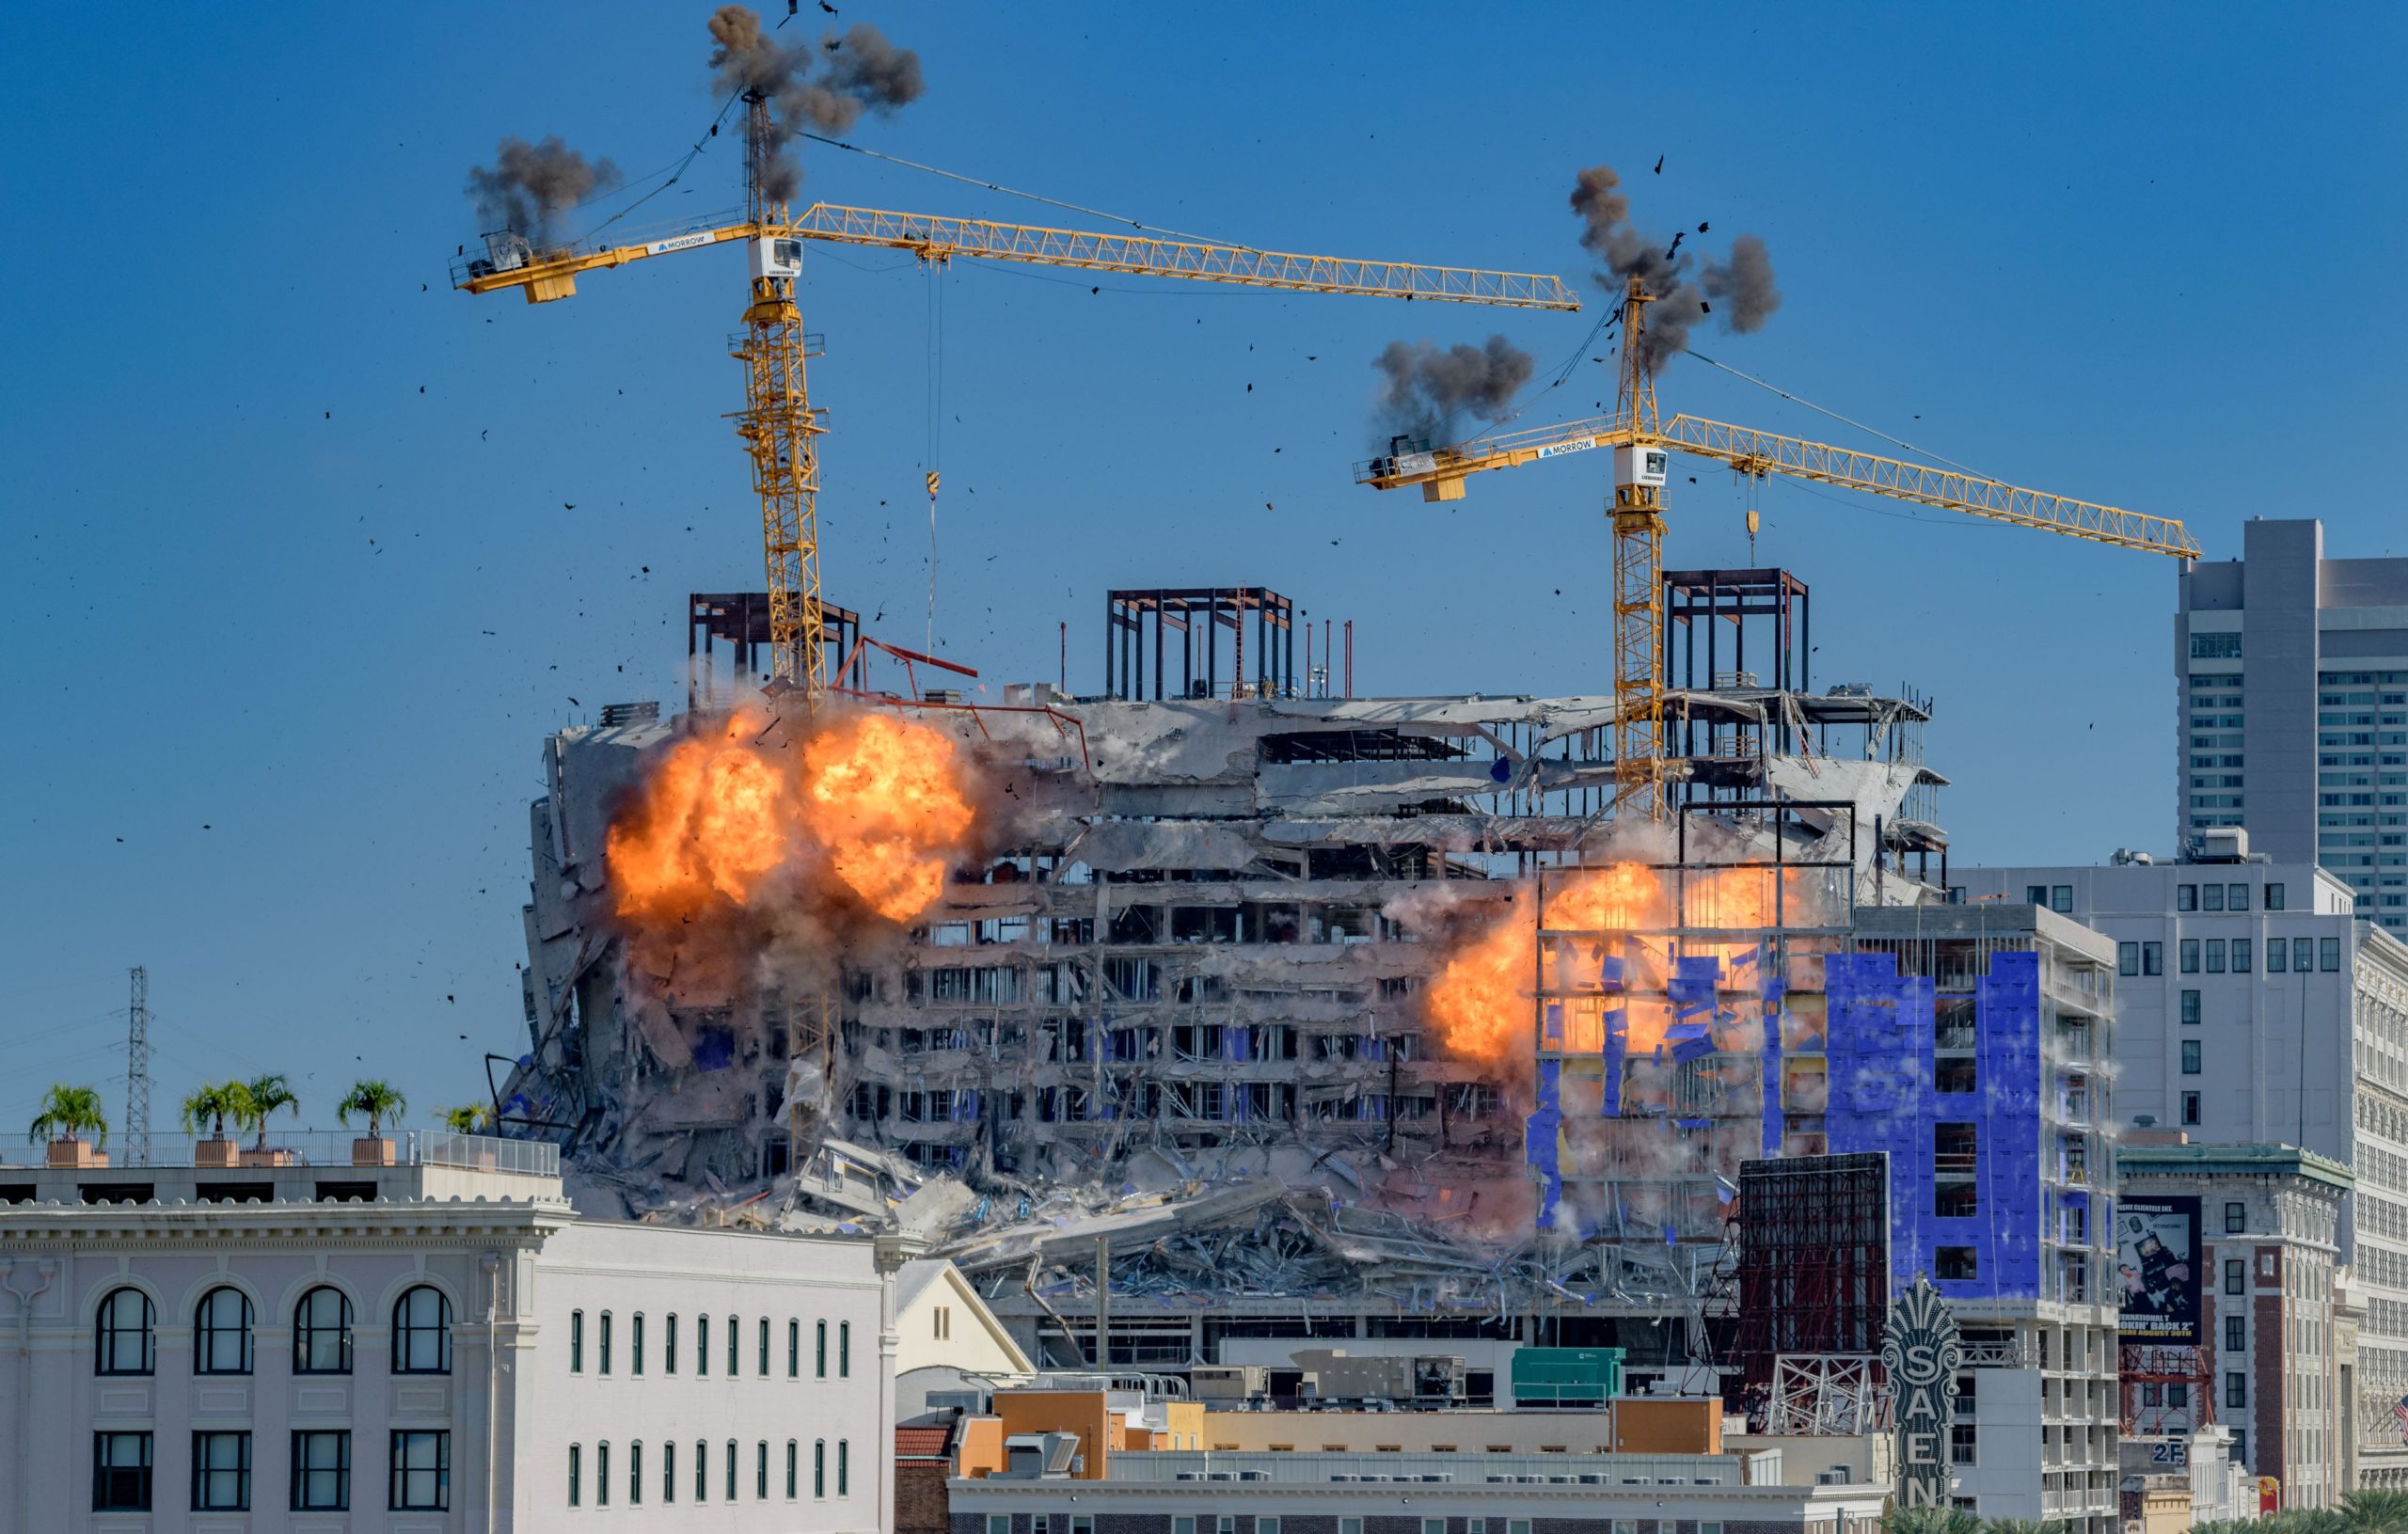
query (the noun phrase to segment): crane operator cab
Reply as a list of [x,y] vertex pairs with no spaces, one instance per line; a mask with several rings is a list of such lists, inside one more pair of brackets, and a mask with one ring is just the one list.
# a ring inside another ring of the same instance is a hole
[[1663,448],[1640,444],[1619,446],[1615,451],[1615,484],[1661,487],[1669,482],[1669,451]]
[[471,277],[481,277],[516,270],[529,264],[532,255],[531,245],[525,237],[513,229],[485,232],[482,237],[486,253],[483,258],[471,260],[467,268]]
[[800,277],[802,270],[802,241],[796,237],[772,235],[754,238],[751,247],[751,276],[755,280]]

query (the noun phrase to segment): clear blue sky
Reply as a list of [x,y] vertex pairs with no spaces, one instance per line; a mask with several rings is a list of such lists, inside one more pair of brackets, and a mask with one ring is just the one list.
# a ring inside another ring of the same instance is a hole
[[[709,118],[702,3],[8,8],[0,14],[1,352],[8,359],[0,578],[8,748],[1,756],[0,1133],[24,1123],[41,1083],[118,1073],[126,965],[150,967],[163,1103],[206,1076],[287,1068],[314,1124],[356,1073],[389,1075],[423,1111],[481,1095],[480,1056],[524,1048],[514,969],[542,735],[617,699],[682,697],[682,593],[760,585],[753,506],[728,427],[741,270],[727,251],[591,277],[575,302],[539,308],[446,291],[449,249],[475,232],[461,182],[503,134],[556,134],[638,174],[673,161]],[[1564,200],[1576,167],[1609,161],[1630,175],[1641,226],[1762,234],[1787,300],[1765,333],[1706,349],[1793,391],[2006,479],[2181,517],[2222,557],[2248,514],[2321,514],[2335,554],[2405,553],[2387,445],[2402,384],[2400,13],[2389,7],[1693,7],[1614,30],[1609,8],[846,5],[923,55],[927,98],[855,136],[889,151],[1161,224],[1273,247],[1583,274]],[[815,250],[806,287],[823,404],[827,590],[909,643],[922,627],[931,287],[943,293],[943,647],[998,681],[1054,675],[1057,621],[1071,624],[1071,685],[1096,687],[1101,594],[1111,585],[1266,582],[1355,627],[1362,690],[1564,692],[1606,685],[1604,467],[1592,458],[1490,477],[1449,509],[1356,488],[1378,349],[1392,338],[1512,339],[1554,363],[1594,319],[1307,297],[964,264],[933,282],[900,255]],[[1965,861],[2086,861],[2172,837],[2171,561],[1774,483],[1759,554],[1812,583],[1819,679],[1908,683],[1939,698],[1930,759],[1956,781],[1942,808]],[[875,205],[1044,221],[1065,214],[856,157],[816,152],[806,194]],[[1674,482],[1671,563],[1744,562],[1738,494],[1704,469]],[[1664,378],[1667,405],[1846,442],[1845,429],[1690,362]],[[657,207],[673,216],[734,201],[737,167],[725,136]],[[1586,411],[1609,385],[1591,368],[1526,419]]]

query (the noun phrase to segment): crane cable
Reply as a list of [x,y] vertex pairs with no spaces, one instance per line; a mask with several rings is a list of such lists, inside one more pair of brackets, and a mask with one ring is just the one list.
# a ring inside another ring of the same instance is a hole
[[1687,354],[1711,366],[1786,400],[1870,435],[1905,451],[1925,457],[1976,478],[1991,480],[1995,478],[1815,403],[1691,349]]
[[927,498],[929,546],[925,653],[935,654],[934,625],[936,609],[939,546],[938,541],[937,502],[940,489],[943,405],[943,262],[927,262],[927,320],[926,457],[925,483]]

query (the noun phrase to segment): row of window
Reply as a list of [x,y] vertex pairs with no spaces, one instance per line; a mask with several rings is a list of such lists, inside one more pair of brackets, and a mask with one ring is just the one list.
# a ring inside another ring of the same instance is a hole
[[[2322,972],[2335,973],[2341,969],[2341,944],[2339,937],[2302,938],[2268,937],[2265,941],[2266,973]],[[2182,939],[2178,943],[2178,968],[2181,973],[2252,973],[2256,959],[2254,940],[2244,939]],[[2119,976],[2150,976],[2162,974],[2162,943],[2154,941],[2122,941],[2117,944]]]
[[[2210,883],[2204,884],[2178,883],[2176,907],[2178,911],[2223,911],[2244,912],[2250,909],[2250,883],[2235,882],[2227,884]],[[2268,911],[2281,911],[2287,909],[2285,885],[2278,881],[2270,881],[2264,885],[2263,909]]]
[[[448,1510],[451,1463],[450,1432],[442,1430],[401,1429],[388,1432],[388,1511]],[[348,1430],[301,1431],[293,1431],[288,1507],[296,1511],[343,1511],[351,1507],[352,1434]],[[248,1511],[252,1506],[252,1433],[246,1431],[196,1431],[192,1434],[190,1509],[195,1511]],[[153,1433],[147,1431],[94,1433],[92,1510],[149,1512],[153,1510]]]
[[[608,1508],[612,1497],[611,1445],[607,1440],[594,1445],[592,1486],[594,1507]],[[640,1439],[626,1444],[626,1495],[628,1506],[642,1505],[645,1486],[644,1444]],[[586,1505],[585,1446],[572,1443],[568,1449],[567,1506],[575,1509]],[[672,1505],[677,1500],[679,1479],[676,1442],[665,1441],[659,1445],[660,1501]],[[708,1441],[696,1440],[691,1462],[691,1496],[696,1505],[708,1501],[710,1461]],[[815,1441],[812,1450],[812,1498],[830,1497],[831,1444],[825,1439]],[[732,1503],[739,1499],[739,1444],[734,1439],[725,1441],[723,1455],[723,1500]],[[770,1494],[770,1443],[757,1441],[753,1460],[753,1494],[756,1500],[768,1500]],[[833,1444],[833,1496],[849,1496],[849,1439],[839,1439]],[[784,1445],[784,1490],[786,1500],[800,1498],[800,1444],[789,1439]]]
[[[614,1315],[605,1310],[596,1316],[595,1356],[598,1375],[611,1375],[614,1362]],[[639,1311],[628,1318],[628,1373],[642,1377],[646,1368],[646,1316]],[[713,1328],[709,1314],[694,1316],[694,1367],[697,1376],[708,1376],[711,1365]],[[586,1372],[586,1317],[582,1309],[571,1311],[569,1337],[570,1373]],[[726,1374],[732,1378],[741,1374],[741,1319],[732,1315],[726,1318],[724,1356]],[[679,1361],[679,1316],[666,1314],[660,1358],[664,1374],[676,1374]],[[831,1327],[824,1318],[815,1322],[814,1344],[815,1379],[830,1378]],[[767,1379],[772,1371],[772,1321],[762,1316],[756,1325],[756,1376]],[[801,1329],[800,1319],[789,1318],[784,1333],[785,1377],[800,1378]],[[846,1320],[835,1326],[835,1378],[850,1378],[851,1324]]]
[[[205,1375],[249,1375],[254,1367],[254,1309],[249,1295],[230,1286],[219,1286],[201,1297],[194,1315],[194,1371]],[[349,1375],[354,1368],[354,1321],[351,1301],[341,1290],[322,1285],[303,1294],[293,1308],[293,1369],[295,1373]],[[155,1371],[156,1308],[145,1291],[125,1286],[104,1297],[95,1319],[95,1368],[100,1375],[152,1375]],[[447,1296],[423,1284],[405,1291],[395,1303],[392,1314],[391,1371],[402,1374],[448,1374],[451,1370],[451,1309]]]

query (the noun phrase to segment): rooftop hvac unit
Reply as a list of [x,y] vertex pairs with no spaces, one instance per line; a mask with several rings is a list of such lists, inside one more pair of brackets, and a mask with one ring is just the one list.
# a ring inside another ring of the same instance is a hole
[[1193,1471],[1183,1470],[1176,1472],[1175,1478],[1178,1481],[1190,1482],[1199,1479],[1199,1473]]
[[1601,1474],[1590,1473],[1584,1473],[1578,1476],[1579,1483],[1585,1485],[1600,1485],[1608,1483],[1608,1478]]
[[961,705],[964,701],[964,695],[959,689],[943,688],[927,688],[923,690],[922,701],[927,704],[948,705]]
[[1817,1473],[1815,1479],[1816,1485],[1849,1485],[1850,1479],[1847,1470],[1836,1468],[1831,1470]]
[[1271,1479],[1269,1471],[1255,1469],[1257,1470],[1243,1470],[1236,1473],[1236,1479],[1242,1481],[1263,1481]]
[[1438,1472],[1434,1473],[1421,1473],[1417,1479],[1420,1483],[1450,1483],[1454,1479],[1452,1472]]
[[1499,1474],[1492,1473],[1485,1476],[1485,1481],[1490,1484],[1506,1483],[1513,1483],[1517,1479],[1514,1476],[1508,1474]]
[[1206,1480],[1218,1482],[1233,1480],[1237,1478],[1234,1472],[1227,1471],[1212,1471],[1203,1476]]
[[1338,1472],[1333,1474],[1328,1478],[1330,1481],[1339,1483],[1354,1483],[1362,1479],[1353,1473]]
[[1547,1484],[1578,1484],[1578,1479],[1576,1475],[1564,1474],[1547,1475],[1545,1479]]
[[1624,1477],[1620,1482],[1624,1485],[1642,1485],[1647,1484],[1646,1479],[1638,1477]]

